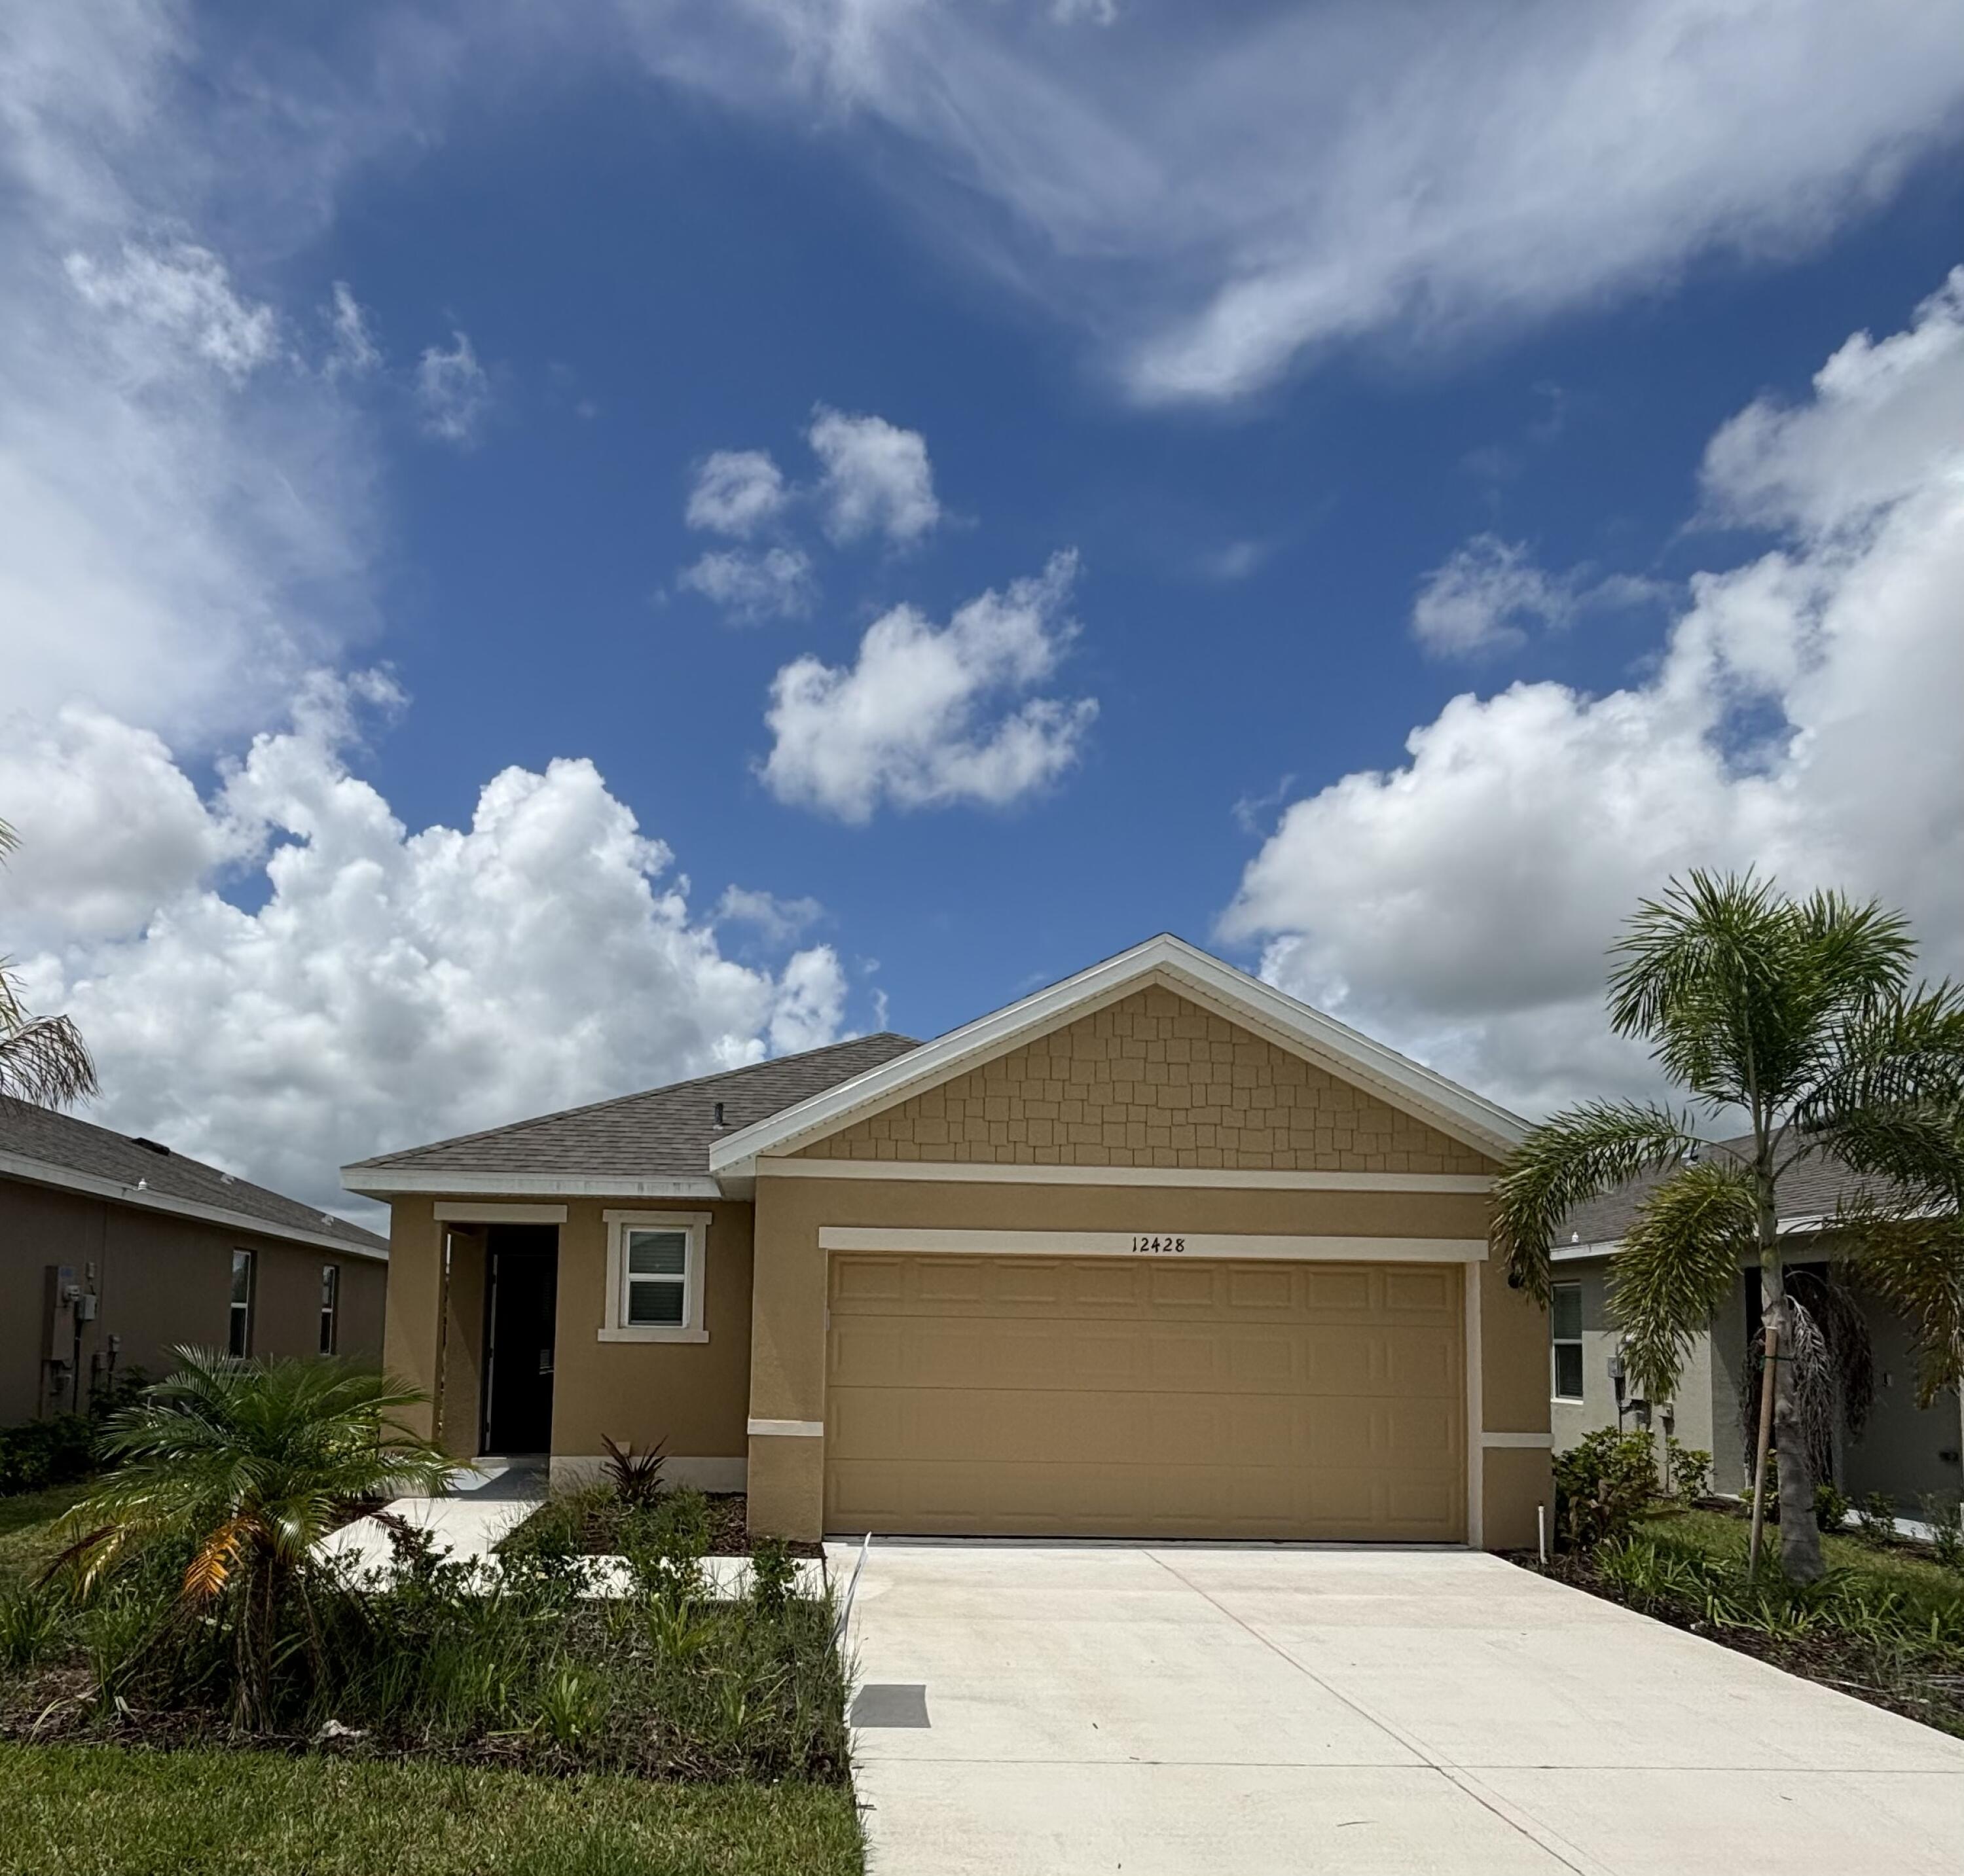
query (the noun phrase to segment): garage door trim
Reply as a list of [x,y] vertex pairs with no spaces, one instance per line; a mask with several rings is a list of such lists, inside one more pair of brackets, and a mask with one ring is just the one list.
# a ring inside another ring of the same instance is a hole
[[[1013,1256],[1057,1255],[1068,1257],[1182,1255],[1191,1259],[1470,1263],[1485,1261],[1488,1248],[1486,1239],[1179,1233],[1160,1223],[1139,1233],[953,1228],[820,1227],[820,1247],[826,1252],[980,1254]],[[1150,1248],[1170,1243],[1181,1246],[1176,1251]]]

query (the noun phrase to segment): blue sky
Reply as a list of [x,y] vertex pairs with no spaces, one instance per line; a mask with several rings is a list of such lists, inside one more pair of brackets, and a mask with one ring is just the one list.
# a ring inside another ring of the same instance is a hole
[[[1964,56],[1938,5],[1889,2],[1891,31],[1855,32],[1825,5],[1641,5],[1590,27],[1558,7],[1225,8],[1201,23],[1151,4],[824,4],[452,8],[252,10],[101,0],[0,41],[16,251],[0,471],[24,496],[0,544],[24,675],[0,727],[0,807],[24,838],[0,912],[37,1003],[74,1009],[105,1062],[104,1118],[327,1200],[339,1159],[875,1025],[932,1034],[1163,928],[1183,933],[1523,1108],[1642,1080],[1597,1013],[1602,948],[1635,896],[1684,865],[1760,864],[1908,903],[1938,965],[1964,960],[1964,903],[1931,865],[1962,794],[1955,739],[1924,717],[1957,674],[1959,434],[1936,418],[1964,408],[1964,185],[1956,162]],[[749,612],[689,568],[776,568]],[[697,492],[720,468],[753,508],[715,527]]]

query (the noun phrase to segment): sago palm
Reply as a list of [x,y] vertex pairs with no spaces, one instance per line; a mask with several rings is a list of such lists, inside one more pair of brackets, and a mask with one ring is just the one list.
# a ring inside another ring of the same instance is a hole
[[1964,1188],[1964,998],[1950,986],[1912,984],[1914,945],[1901,916],[1828,892],[1789,898],[1767,880],[1694,873],[1640,908],[1613,951],[1607,1002],[1614,1030],[1650,1043],[1654,1061],[1702,1114],[1714,1121],[1744,1111],[1750,1137],[1734,1153],[1715,1154],[1695,1129],[1694,1114],[1646,1102],[1590,1102],[1532,1130],[1497,1180],[1491,1244],[1516,1281],[1547,1304],[1552,1238],[1571,1208],[1641,1175],[1662,1175],[1645,1195],[1612,1266],[1609,1313],[1624,1333],[1626,1374],[1650,1399],[1670,1398],[1693,1339],[1735,1295],[1741,1267],[1758,1266],[1765,1323],[1774,1333],[1773,1393],[1782,1564],[1791,1576],[1810,1580],[1822,1573],[1809,1443],[1791,1356],[1812,1348],[1812,1325],[1787,1290],[1778,1223],[1782,1184],[1805,1162],[1825,1156],[1845,1165],[1858,1182],[1834,1223],[1840,1252],[1870,1287],[1904,1313],[1921,1355],[1921,1391],[1925,1403],[1964,1368],[1964,1245],[1957,1218]]
[[242,1724],[263,1725],[268,1720],[274,1663],[297,1638],[306,1647],[314,1631],[310,1599],[319,1571],[314,1547],[354,1502],[439,1491],[455,1462],[394,1417],[423,1398],[372,1369],[336,1359],[239,1358],[195,1348],[176,1350],[177,1371],[106,1424],[103,1446],[108,1475],[63,1521],[70,1542],[55,1567],[74,1572],[83,1591],[131,1554],[166,1542],[191,1552],[180,1593],[186,1613],[217,1618],[233,1644],[234,1711]]
[[[93,1062],[79,1031],[67,1017],[30,1017],[21,1001],[16,982],[4,958],[0,958],[0,1095],[54,1108],[65,1107],[98,1092]],[[8,824],[0,821],[0,863],[3,863],[18,843]]]

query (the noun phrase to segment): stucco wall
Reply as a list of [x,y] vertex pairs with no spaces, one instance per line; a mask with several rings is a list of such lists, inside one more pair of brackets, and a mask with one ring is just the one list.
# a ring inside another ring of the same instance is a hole
[[381,1259],[291,1244],[279,1239],[14,1180],[0,1180],[0,1425],[32,1417],[42,1402],[44,1268],[50,1265],[74,1266],[81,1284],[98,1295],[97,1319],[82,1326],[82,1397],[99,1358],[106,1361],[109,1336],[119,1337],[118,1372],[139,1367],[156,1377],[168,1370],[175,1345],[227,1345],[231,1257],[234,1248],[252,1249],[257,1257],[252,1345],[256,1353],[310,1355],[318,1352],[319,1272],[326,1262],[341,1268],[341,1352],[373,1359],[380,1355],[387,1265]]
[[804,1153],[814,1158],[1296,1170],[1487,1173],[1493,1168],[1480,1154],[1375,1097],[1162,988],[1149,988],[814,1143]]
[[1874,1402],[1862,1439],[1847,1442],[1843,1448],[1844,1490],[1858,1500],[1873,1493],[1884,1493],[1914,1515],[1924,1493],[1956,1496],[1964,1486],[1964,1470],[1958,1458],[1964,1438],[1956,1391],[1943,1390],[1927,1409],[1917,1406],[1916,1361],[1905,1327],[1892,1313],[1869,1302],[1863,1308],[1872,1340],[1876,1387]]

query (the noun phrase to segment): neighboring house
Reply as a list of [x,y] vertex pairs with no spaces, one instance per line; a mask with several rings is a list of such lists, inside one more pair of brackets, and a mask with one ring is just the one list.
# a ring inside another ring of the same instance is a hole
[[433,1429],[459,1454],[549,1453],[557,1477],[591,1474],[608,1438],[666,1450],[670,1477],[748,1493],[752,1529],[808,1538],[826,1531],[1373,1539],[1530,1544],[1549,1486],[1546,1320],[1486,1255],[1490,1182],[1525,1127],[1501,1108],[1176,939],[1162,936],[927,1044],[880,1034],[349,1166],[344,1184],[392,1205],[388,1365],[438,1396]]
[[377,1360],[380,1355],[388,1246],[373,1233],[172,1152],[168,1147],[17,1101],[0,1098],[0,1425],[87,1405],[92,1390],[134,1368],[159,1377],[178,1345],[228,1348],[237,1352],[310,1355],[326,1350]]
[[[1757,1261],[1743,1268],[1734,1299],[1695,1341],[1672,1403],[1636,1402],[1619,1381],[1619,1336],[1609,1316],[1608,1294],[1617,1249],[1654,1176],[1642,1178],[1575,1211],[1565,1222],[1553,1252],[1555,1291],[1551,1318],[1552,1421],[1558,1451],[1597,1427],[1652,1425],[1712,1454],[1714,1489],[1735,1494],[1749,1490],[1748,1438],[1740,1409],[1748,1351],[1760,1330],[1761,1294]],[[1854,1291],[1852,1298],[1866,1327],[1873,1360],[1875,1400],[1860,1438],[1848,1439],[1837,1425],[1832,1458],[1836,1482],[1853,1499],[1882,1492],[1908,1509],[1926,1494],[1956,1496],[1964,1480],[1964,1429],[1956,1391],[1946,1390],[1928,1409],[1916,1406],[1916,1358],[1905,1324],[1891,1310]],[[1780,1182],[1779,1220],[1789,1269],[1824,1277],[1839,1254],[1831,1220],[1853,1177],[1836,1161],[1813,1159],[1796,1167]],[[1751,1147],[1750,1135],[1713,1143],[1712,1153],[1728,1156]]]

